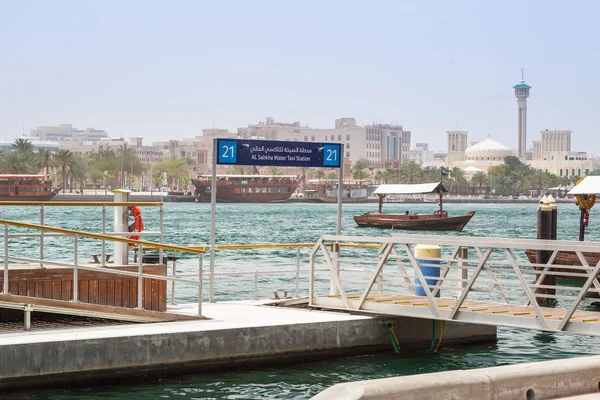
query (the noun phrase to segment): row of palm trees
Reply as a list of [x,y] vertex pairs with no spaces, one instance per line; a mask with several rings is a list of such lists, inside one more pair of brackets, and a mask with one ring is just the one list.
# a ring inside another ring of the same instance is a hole
[[55,171],[58,177],[62,182],[63,193],[67,185],[68,181],[72,192],[73,181],[81,181],[85,179],[86,173],[86,166],[83,159],[76,154],[66,149],[60,149],[55,153],[51,153],[47,150],[41,150],[35,153],[31,142],[26,139],[15,139],[12,145],[13,151],[7,154],[0,150],[0,172],[6,174],[36,174],[43,171],[47,177],[51,177],[51,171]]
[[[399,170],[388,168],[376,172],[373,178],[378,183],[405,183],[410,184],[442,181],[451,193],[463,194],[482,193],[493,193],[501,195],[529,195],[533,190],[540,194],[545,190],[554,187],[563,187],[565,193],[567,188],[576,184],[580,177],[576,176],[566,177],[561,177],[548,172],[533,168],[521,162],[516,157],[508,156],[503,164],[489,168],[488,173],[481,171],[477,172],[468,180],[463,169],[455,168],[448,169],[443,168],[422,168],[421,164],[411,161],[402,164]],[[355,165],[353,172],[355,179],[365,171],[359,164],[359,174]]]

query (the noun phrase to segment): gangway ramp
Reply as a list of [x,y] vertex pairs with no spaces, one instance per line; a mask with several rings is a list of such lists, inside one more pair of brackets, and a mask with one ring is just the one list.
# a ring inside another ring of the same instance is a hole
[[[600,250],[600,243],[563,241],[491,238],[455,237],[436,235],[394,235],[390,237],[357,237],[325,235],[314,245],[310,258],[309,306],[327,309],[369,313],[522,328],[600,336],[600,307],[593,304],[600,296],[600,284],[598,280],[600,262],[590,266],[584,254]],[[419,258],[415,253],[415,247],[420,244],[441,246],[441,257]],[[525,255],[525,250],[546,251],[551,256],[546,264],[531,263]],[[576,254],[581,265],[563,265],[555,264],[558,253],[567,251]],[[422,264],[439,266],[440,277],[424,276],[421,269]],[[376,245],[376,250],[354,248],[350,250],[336,244],[348,242]],[[568,286],[561,278],[577,279],[578,286]],[[557,276],[557,284],[548,284],[544,279],[548,276]],[[537,304],[540,299],[550,302],[550,306],[542,307]],[[324,267],[330,271],[320,275],[315,272]],[[330,285],[324,290],[321,280],[329,280]],[[420,288],[424,296],[416,295]]]

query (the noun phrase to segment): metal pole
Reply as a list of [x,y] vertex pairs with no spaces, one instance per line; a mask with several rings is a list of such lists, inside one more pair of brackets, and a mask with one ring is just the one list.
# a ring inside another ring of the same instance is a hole
[[9,294],[9,290],[8,269],[8,251],[9,253],[8,244],[8,225],[4,224],[4,271],[3,280],[4,278],[3,287],[3,293],[5,294]]
[[343,167],[344,153],[344,144],[341,144],[340,149],[340,163],[338,185],[338,199],[337,216],[336,235],[341,235],[342,213],[342,207],[343,185],[344,187],[343,181],[343,177],[344,171]]
[[296,278],[295,297],[298,298],[299,296],[299,284],[300,264],[300,247],[297,248],[296,263]]
[[[44,259],[44,230],[40,231],[40,260]],[[40,225],[44,225],[44,206],[40,204]],[[40,264],[40,268],[44,268],[44,265],[42,261]]]
[[216,196],[217,186],[216,182],[217,176],[216,170],[218,151],[216,137],[213,140],[213,153],[212,168],[211,191],[211,225],[210,248],[210,260],[209,283],[209,302],[214,302],[214,275],[215,241],[216,219]]
[[137,308],[139,309],[143,309],[143,262],[142,264],[143,256],[143,245],[139,244],[138,248],[139,252],[138,265],[138,285]]
[[[172,286],[171,304],[174,305],[175,305],[175,294],[176,288],[175,281],[172,281]],[[176,265],[176,252],[174,252],[174,256],[172,268],[172,273],[175,278],[177,276]]]
[[79,301],[78,296],[78,241],[78,236],[74,234],[74,256],[73,279],[73,299],[74,303]]
[[[106,266],[106,243],[105,239],[102,239],[101,258],[101,264],[103,267]],[[102,232],[104,236],[106,233],[106,206],[102,206]]]
[[[161,205],[159,209],[159,217],[160,243],[163,244],[164,242],[163,243],[164,217],[163,206]],[[159,264],[163,264],[163,251],[162,246],[159,250]]]
[[202,277],[203,273],[203,261],[202,254],[200,254],[199,257],[199,276],[198,297],[198,315],[202,317],[202,311],[203,285],[203,281]]

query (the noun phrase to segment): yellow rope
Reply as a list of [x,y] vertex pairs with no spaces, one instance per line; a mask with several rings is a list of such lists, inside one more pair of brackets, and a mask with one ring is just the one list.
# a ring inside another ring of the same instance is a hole
[[437,345],[435,349],[434,348],[434,353],[438,351],[438,350],[441,345],[445,328],[445,321],[442,321],[442,325],[441,327],[439,340]]
[[394,331],[393,328],[389,327],[391,328],[389,328],[391,332],[393,337],[394,337],[394,341],[395,341],[398,348],[398,350],[400,346],[399,343],[397,336]]

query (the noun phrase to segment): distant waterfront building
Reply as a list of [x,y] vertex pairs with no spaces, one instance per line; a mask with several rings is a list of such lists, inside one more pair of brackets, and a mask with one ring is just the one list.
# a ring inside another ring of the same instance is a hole
[[416,143],[414,148],[410,150],[406,153],[406,161],[412,161],[421,164],[422,168],[438,168],[444,165],[446,157],[444,153],[436,153],[435,151],[429,150],[429,147],[427,143]]
[[107,132],[93,128],[87,128],[84,130],[76,129],[70,124],[61,124],[58,126],[39,126],[34,130],[30,130],[30,137],[43,141],[75,140],[94,143],[103,138],[108,138]]
[[517,143],[517,157],[524,162],[526,158],[527,140],[526,136],[527,116],[527,100],[531,87],[525,83],[523,69],[521,71],[521,80],[517,85],[513,86],[518,102],[518,120]]
[[472,172],[476,169],[487,172],[490,167],[504,164],[504,160],[506,156],[513,155],[512,150],[508,147],[490,138],[479,142],[467,148],[465,151],[466,160],[462,161],[458,161],[448,164],[452,167],[458,167],[467,170],[468,167]]
[[563,177],[584,176],[594,169],[593,165],[593,161],[589,159],[586,152],[581,152],[571,151],[571,142],[572,130],[546,130],[541,131],[542,140],[533,141],[533,155],[532,160],[527,163],[531,166],[557,175]]
[[466,160],[466,156],[465,152],[468,146],[467,141],[468,131],[447,131],[448,146],[447,149],[447,159],[448,165],[452,165],[457,162],[460,162]]
[[326,129],[317,129],[301,126],[300,122],[286,123],[277,122],[272,118],[267,118],[266,122],[250,125],[245,128],[238,128],[237,132],[239,137],[250,138],[261,138],[269,140],[281,140],[313,142],[332,142],[344,144],[344,158],[353,162],[363,158],[369,160],[373,166],[391,166],[396,167],[406,160],[406,155],[410,149],[411,132],[404,130],[401,125],[387,124],[375,124],[364,126],[358,126],[354,118],[346,117],[335,120],[334,128]]
[[[58,151],[59,147],[58,143],[49,141],[42,141],[28,137],[24,137],[20,139],[28,140],[32,145],[33,151],[37,152],[45,150],[49,151],[50,153],[54,153]],[[6,154],[10,153],[14,150],[13,146],[14,140],[7,140],[5,139],[0,141],[0,151],[2,151]]]

